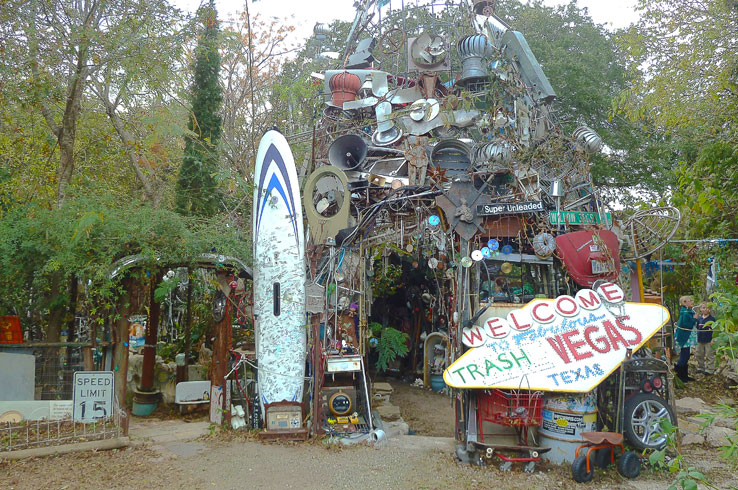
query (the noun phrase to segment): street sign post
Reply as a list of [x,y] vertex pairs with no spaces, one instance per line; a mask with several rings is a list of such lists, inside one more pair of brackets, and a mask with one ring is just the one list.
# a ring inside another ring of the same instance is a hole
[[[549,222],[553,225],[565,224],[574,225],[586,225],[603,224],[602,219],[599,213],[591,212],[583,212],[563,211],[561,212],[549,211]],[[605,224],[608,226],[612,225],[612,218],[611,213],[605,213]]]
[[114,373],[111,371],[83,371],[74,373],[73,408],[73,420],[83,422],[92,422],[98,419],[112,417],[114,409]]

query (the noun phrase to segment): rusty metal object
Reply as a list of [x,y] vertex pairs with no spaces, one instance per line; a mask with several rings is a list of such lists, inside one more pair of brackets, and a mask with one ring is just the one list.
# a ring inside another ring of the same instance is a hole
[[387,55],[397,53],[403,46],[407,37],[401,28],[392,28],[384,33],[380,38],[379,44],[380,44],[382,53]]
[[408,162],[408,176],[410,185],[424,185],[429,161],[427,153],[425,149],[428,143],[428,137],[419,137],[411,136],[406,139],[404,146],[405,156]]

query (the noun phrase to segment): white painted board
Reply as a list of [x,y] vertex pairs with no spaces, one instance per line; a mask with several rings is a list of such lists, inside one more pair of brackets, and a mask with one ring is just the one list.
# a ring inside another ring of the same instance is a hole
[[253,281],[256,348],[258,363],[258,392],[263,415],[263,405],[281,401],[302,401],[306,352],[305,279],[305,251],[302,206],[293,155],[284,136],[276,130],[270,130],[262,137],[256,159],[253,215],[254,277]]
[[445,370],[444,379],[448,385],[457,388],[479,388],[526,389],[561,392],[590,392],[623,362],[628,348],[635,352],[665,325],[669,318],[668,310],[660,305],[640,303],[626,303],[623,291],[616,284],[608,283],[600,286],[596,291],[585,289],[572,296],[564,295],[554,299],[537,299],[518,309],[512,311],[505,317],[481,317],[478,324],[462,330],[462,342],[470,349]]
[[20,349],[14,349],[15,352],[0,351],[0,401],[9,401],[34,400],[35,382],[35,356],[30,353],[17,352]]

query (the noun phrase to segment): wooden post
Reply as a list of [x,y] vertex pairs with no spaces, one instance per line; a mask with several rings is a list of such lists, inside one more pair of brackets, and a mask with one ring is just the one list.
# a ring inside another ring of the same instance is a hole
[[161,304],[155,301],[154,296],[154,292],[157,285],[161,280],[162,276],[161,271],[157,270],[151,277],[150,283],[149,308],[145,340],[145,344],[143,350],[143,356],[142,371],[140,391],[153,392],[155,387],[153,387],[156,350]]
[[231,345],[229,331],[231,317],[230,312],[231,308],[227,304],[226,309],[226,313],[221,321],[215,324],[215,340],[213,344],[213,352],[211,372],[211,383],[213,387],[222,386],[223,402],[224,417],[226,422],[230,422],[230,407],[226,405],[228,401],[226,383],[224,379],[228,371],[228,358]]
[[[123,292],[117,302],[117,310],[120,316],[114,323],[112,328],[113,340],[113,368],[114,374],[116,395],[120,408],[128,413],[126,405],[128,358],[129,346],[128,347],[129,331],[128,318],[131,311],[130,303],[132,282],[130,278],[123,279]],[[128,416],[125,416],[124,435],[128,436]]]
[[188,381],[189,375],[188,376],[189,356],[191,348],[191,324],[192,318],[191,309],[192,289],[193,281],[190,277],[190,268],[187,269],[188,279],[187,299],[186,310],[185,328],[184,333],[185,337],[184,352],[185,356],[184,369],[184,381]]

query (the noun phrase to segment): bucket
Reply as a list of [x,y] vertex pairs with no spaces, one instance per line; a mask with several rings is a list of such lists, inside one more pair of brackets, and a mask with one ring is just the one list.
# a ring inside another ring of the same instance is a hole
[[446,387],[446,384],[444,380],[442,375],[431,375],[430,377],[430,381],[432,390],[436,392],[440,392],[442,390]]
[[542,411],[542,424],[539,430],[540,446],[551,450],[542,454],[542,457],[556,464],[573,461],[577,447],[584,443],[581,433],[597,431],[597,404],[596,391],[583,394],[572,394],[552,393],[544,397]]

